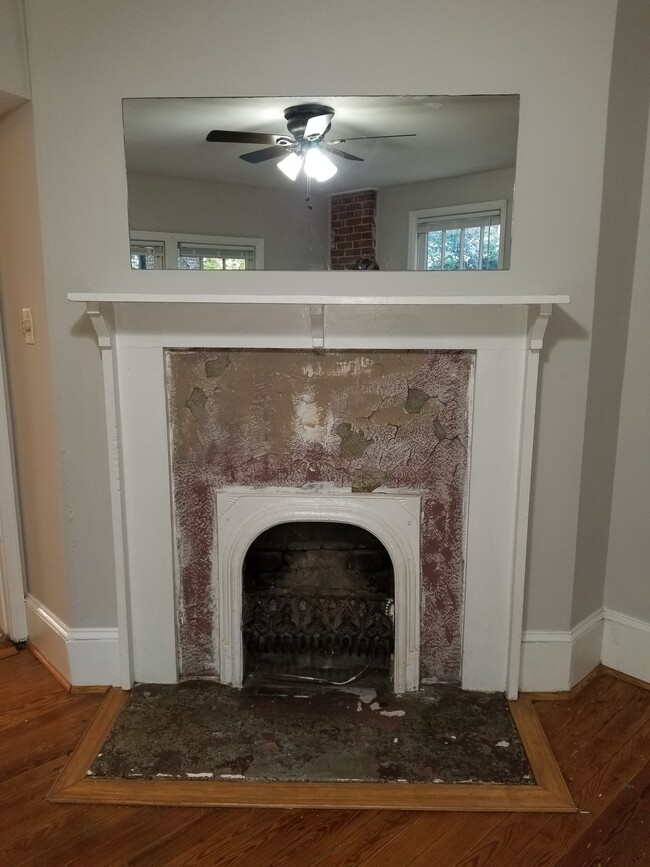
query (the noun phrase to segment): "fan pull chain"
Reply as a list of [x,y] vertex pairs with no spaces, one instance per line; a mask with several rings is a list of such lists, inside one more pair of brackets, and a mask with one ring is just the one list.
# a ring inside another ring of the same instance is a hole
[[310,212],[313,208],[311,202],[311,177],[307,176],[307,194],[306,198],[307,208]]

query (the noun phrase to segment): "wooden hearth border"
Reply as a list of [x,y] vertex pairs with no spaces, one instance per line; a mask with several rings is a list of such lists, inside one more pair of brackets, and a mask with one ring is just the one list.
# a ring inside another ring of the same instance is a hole
[[108,694],[96,716],[47,797],[53,802],[206,807],[248,807],[470,811],[575,812],[575,807],[531,702],[524,698],[508,703],[538,785],[450,784],[281,782],[190,780],[134,780],[88,777],[87,772],[116,720],[128,697],[128,692],[114,688]]

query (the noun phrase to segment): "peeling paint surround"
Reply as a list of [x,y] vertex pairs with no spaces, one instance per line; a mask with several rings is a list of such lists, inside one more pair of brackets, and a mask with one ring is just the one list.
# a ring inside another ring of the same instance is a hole
[[[419,646],[419,676],[424,682],[461,680],[464,561],[464,513],[468,461],[470,385],[474,362],[474,353],[430,351],[356,351],[238,350],[218,351],[168,351],[166,362],[179,586],[177,592],[179,662],[183,678],[216,677],[238,685],[241,681],[240,665],[233,661],[233,637],[241,625],[241,562],[225,563],[222,558],[223,533],[215,527],[214,500],[235,486],[251,492],[247,504],[270,489],[292,489],[312,494],[309,500],[294,499],[291,505],[299,522],[302,502],[306,521],[321,500],[324,520],[333,520],[336,509],[327,494],[366,493],[364,500],[348,499],[346,514],[382,539],[382,494],[411,494],[422,504],[415,520],[421,524],[421,542],[416,555],[417,568],[402,575],[412,586],[396,596],[396,613],[404,633],[406,613],[399,609],[407,594],[421,596],[421,619],[412,628],[411,647]],[[395,670],[396,680],[414,690],[420,684],[411,662],[407,667],[404,651]],[[392,528],[394,554],[409,543],[400,534],[409,526],[398,520]],[[229,652],[220,653],[225,639]],[[277,524],[282,520],[279,500]]]
[[232,490],[216,494],[217,535],[219,546],[216,572],[217,598],[222,602],[219,606],[218,657],[221,682],[241,687],[243,680],[243,652],[241,626],[243,561],[248,547],[261,532],[279,523],[298,521],[331,521],[359,526],[374,534],[384,545],[392,559],[395,585],[395,644],[393,674],[393,690],[398,693],[419,689],[420,681],[420,541],[421,499],[418,495],[360,494],[333,492],[237,492]]
[[[365,353],[379,350],[420,352],[434,357],[446,351],[475,358],[472,393],[471,448],[465,520],[464,594],[461,617],[452,631],[459,643],[462,687],[518,695],[529,501],[539,355],[553,303],[568,303],[568,296],[465,294],[460,276],[456,295],[436,295],[432,275],[415,273],[396,278],[383,272],[310,274],[308,295],[301,274],[263,272],[209,276],[203,291],[192,291],[182,274],[152,273],[151,292],[74,293],[69,300],[84,303],[98,338],[103,368],[118,619],[120,680],[126,689],[136,680],[171,684],[179,679],[179,619],[174,576],[179,574],[179,555],[188,554],[175,536],[173,511],[165,356],[170,349],[207,351],[212,358],[227,350],[296,350],[314,354],[315,349]],[[350,421],[338,425],[328,446],[364,463],[371,453],[373,434]],[[337,487],[378,493],[386,467],[367,461],[376,470],[357,473],[353,480],[331,477]],[[213,526],[216,493],[223,485],[197,487],[196,516]],[[180,404],[190,414],[211,413],[210,395],[190,392]],[[416,390],[401,403],[416,411],[427,403]],[[308,411],[302,415],[306,434],[317,419]],[[269,481],[248,479],[245,486],[261,487]],[[304,487],[286,479],[280,487]],[[444,589],[432,607],[445,603]],[[199,607],[182,612],[201,617]],[[457,596],[449,611],[460,612]],[[214,623],[214,612],[206,611],[207,623]],[[416,382],[412,388],[431,393]]]

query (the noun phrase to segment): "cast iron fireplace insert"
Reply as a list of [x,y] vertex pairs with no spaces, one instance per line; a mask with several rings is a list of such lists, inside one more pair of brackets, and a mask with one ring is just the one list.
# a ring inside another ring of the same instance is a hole
[[391,559],[384,545],[365,529],[349,524],[307,521],[279,524],[260,534],[250,546],[244,560],[242,622],[245,682],[257,683],[279,679],[286,675],[344,682],[365,670],[364,679],[379,683],[389,681],[394,643],[393,609],[394,603],[394,579]]

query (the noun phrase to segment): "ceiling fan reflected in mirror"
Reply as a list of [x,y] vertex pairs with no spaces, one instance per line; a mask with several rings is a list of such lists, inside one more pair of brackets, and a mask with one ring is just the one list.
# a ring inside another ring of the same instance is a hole
[[253,164],[282,157],[277,166],[290,180],[296,180],[302,169],[308,177],[320,182],[330,179],[337,171],[337,167],[329,155],[361,163],[364,159],[334,146],[358,140],[410,137],[416,134],[380,135],[361,136],[326,140],[335,112],[333,108],[317,103],[307,103],[288,107],[284,112],[289,135],[283,134],[278,135],[243,131],[211,130],[205,138],[209,142],[267,145],[267,147],[241,154],[240,159]]

